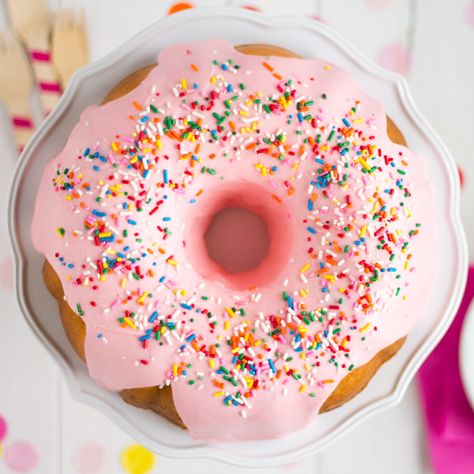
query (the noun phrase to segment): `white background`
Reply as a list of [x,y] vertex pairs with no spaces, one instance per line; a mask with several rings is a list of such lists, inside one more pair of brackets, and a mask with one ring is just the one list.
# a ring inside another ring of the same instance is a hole
[[[445,141],[464,172],[466,182],[462,198],[462,215],[468,237],[471,261],[474,257],[474,145],[472,128],[474,124],[474,33],[472,0],[226,0],[193,0],[195,5],[255,5],[268,14],[318,16],[343,34],[371,59],[396,68],[405,73],[417,105]],[[8,440],[25,439],[34,445],[39,455],[39,463],[34,472],[47,474],[85,472],[78,469],[78,458],[85,445],[103,449],[104,456],[103,473],[123,473],[119,454],[133,441],[106,418],[92,409],[71,399],[58,367],[35,339],[20,315],[12,289],[12,262],[6,230],[6,205],[10,180],[13,174],[16,157],[5,110],[0,111],[0,301],[2,308],[0,315],[0,415],[7,419],[9,426]],[[400,405],[368,420],[318,455],[289,466],[259,470],[262,474],[273,473],[366,473],[431,473],[422,415],[415,380]],[[84,7],[89,35],[91,60],[98,59],[151,23],[165,15],[173,2],[166,0],[54,0],[53,5]],[[231,467],[212,461],[181,461],[156,456],[154,473],[248,473],[254,470]],[[0,0],[0,31],[8,27],[6,11]],[[0,443],[0,473],[10,473],[2,459],[2,447]],[[408,62],[397,60],[393,53],[406,54]]]

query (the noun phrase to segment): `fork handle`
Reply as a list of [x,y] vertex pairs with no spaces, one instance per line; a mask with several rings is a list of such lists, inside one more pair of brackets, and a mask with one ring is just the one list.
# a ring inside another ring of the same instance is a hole
[[19,101],[15,101],[11,103],[9,109],[11,124],[16,142],[17,148],[20,155],[21,153],[31,137],[34,131],[34,123],[30,111],[28,100],[23,100]]
[[40,32],[42,33],[33,34],[25,39],[32,65],[37,87],[39,91],[43,110],[47,116],[50,113],[61,96],[62,90],[57,74],[53,66],[47,32]]

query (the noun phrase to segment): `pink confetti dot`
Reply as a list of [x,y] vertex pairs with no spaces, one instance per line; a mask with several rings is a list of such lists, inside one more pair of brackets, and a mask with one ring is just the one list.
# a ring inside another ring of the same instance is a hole
[[312,15],[311,18],[322,23],[328,24],[328,23],[325,19],[318,15]]
[[473,28],[474,28],[474,1],[472,1],[467,7],[465,12],[466,20],[469,26]]
[[75,453],[73,462],[76,469],[80,474],[95,474],[103,471],[105,463],[106,451],[104,447],[97,443],[90,442],[80,446]]
[[0,443],[6,437],[8,430],[8,426],[6,420],[0,414]]
[[29,443],[25,441],[18,441],[10,444],[5,447],[4,459],[7,466],[14,472],[26,473],[32,471],[37,466],[38,460],[38,455],[36,449]]
[[394,0],[367,0],[368,5],[374,8],[381,9],[390,7],[394,2]]
[[0,260],[0,286],[9,291],[13,290],[13,263],[12,258],[8,257]]
[[458,172],[460,183],[461,189],[463,189],[465,180],[464,175],[462,168],[459,165],[457,166]]
[[379,52],[378,57],[378,63],[385,67],[401,74],[406,74],[409,72],[411,60],[410,53],[406,46],[402,44],[393,44],[385,47]]

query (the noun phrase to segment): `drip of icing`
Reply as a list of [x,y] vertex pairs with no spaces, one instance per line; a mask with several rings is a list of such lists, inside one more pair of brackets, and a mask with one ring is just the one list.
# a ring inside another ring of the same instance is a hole
[[[59,274],[68,303],[86,323],[86,359],[91,376],[109,391],[171,383],[177,411],[193,436],[212,441],[260,439],[282,437],[309,424],[339,382],[353,368],[368,362],[377,352],[408,333],[421,315],[434,274],[432,267],[434,244],[428,230],[433,228],[432,190],[421,159],[404,147],[393,144],[387,136],[385,112],[379,103],[362,91],[349,74],[321,60],[248,56],[239,53],[227,41],[215,40],[169,47],[159,55],[158,64],[138,88],[115,101],[86,109],[63,150],[46,167],[37,197],[32,230],[34,244]],[[202,232],[212,206],[229,188],[243,190],[240,196],[245,202],[245,186],[260,189],[259,212],[269,216],[269,233],[277,248],[261,269],[232,284],[216,272],[208,274]],[[248,289],[239,284],[247,278],[260,286]],[[426,230],[418,235],[417,222]]]

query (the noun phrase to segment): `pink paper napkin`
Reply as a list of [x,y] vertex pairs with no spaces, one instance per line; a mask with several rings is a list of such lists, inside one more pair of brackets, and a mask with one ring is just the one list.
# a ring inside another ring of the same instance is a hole
[[467,284],[464,296],[457,315],[447,333],[421,368],[418,374],[418,382],[421,394],[422,403],[425,415],[428,444],[434,469],[437,474],[474,474],[474,413],[465,395],[461,380],[458,358],[459,348],[459,340],[463,321],[470,303],[474,296],[474,267],[470,267]]

